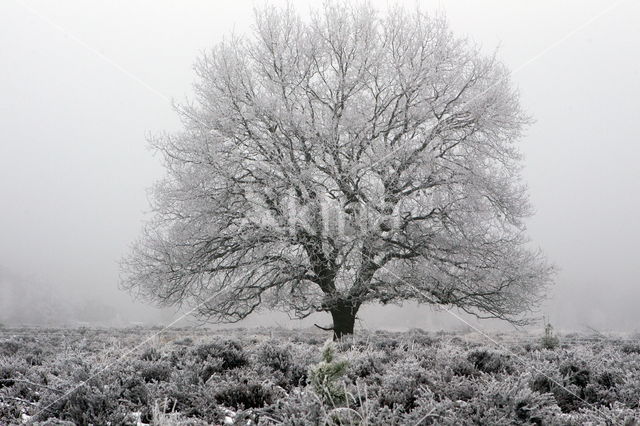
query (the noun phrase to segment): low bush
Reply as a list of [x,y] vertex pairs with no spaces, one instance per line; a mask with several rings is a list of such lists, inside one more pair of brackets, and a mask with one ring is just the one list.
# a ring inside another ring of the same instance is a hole
[[173,370],[170,364],[161,362],[154,362],[150,361],[140,365],[139,375],[143,378],[145,382],[153,382],[170,381],[171,376]]
[[235,341],[227,341],[223,342],[215,342],[201,345],[195,348],[194,352],[193,352],[197,359],[203,362],[218,358],[222,360],[221,369],[226,370],[243,367],[248,364],[248,358],[246,354],[239,343]]
[[492,374],[501,373],[509,373],[513,372],[513,367],[509,361],[507,356],[499,353],[481,349],[470,351],[467,358],[475,367],[478,370],[484,373]]
[[[31,335],[11,330],[0,331],[0,424],[19,424],[41,411],[31,422],[72,422],[76,424],[245,424],[362,424],[375,425],[440,424],[623,424],[640,420],[640,356],[626,347],[636,342],[567,340],[564,347],[551,350],[535,347],[525,350],[521,341],[510,343],[516,352],[499,351],[459,335],[418,333],[363,333],[345,344],[320,347],[327,336],[319,333],[282,330],[249,333],[220,332],[212,341],[210,330],[193,330],[189,336],[192,342],[208,342],[197,345],[167,344],[146,349],[136,355],[121,358],[122,351],[138,343],[144,330],[87,330],[79,331],[30,331]],[[163,333],[163,341],[175,342],[187,337],[184,330]]]
[[143,353],[141,354],[140,359],[144,361],[156,361],[160,360],[161,356],[161,353],[154,347],[150,347],[146,349],[145,349]]
[[303,365],[298,361],[294,360],[295,348],[291,345],[282,345],[273,341],[267,341],[256,349],[256,364],[267,368],[277,384],[287,389],[305,384],[307,379],[307,366]]
[[636,342],[632,343],[626,343],[622,345],[620,349],[622,353],[629,354],[640,354],[640,343],[634,343]]
[[293,358],[290,347],[282,346],[273,341],[267,341],[257,350],[257,358],[259,363],[272,369],[278,371],[285,373],[289,372],[293,367]]
[[2,340],[0,343],[0,356],[12,357],[18,353],[18,352],[24,345],[16,341],[12,340]]
[[118,404],[118,395],[104,388],[82,385],[68,394],[48,393],[41,402],[42,410],[37,417],[42,420],[53,418],[69,421],[79,424],[125,424],[130,423],[129,413],[126,406]]
[[242,383],[227,386],[215,393],[214,397],[217,402],[223,406],[237,409],[254,408],[261,408],[272,403],[273,399],[273,394],[269,389],[258,383]]

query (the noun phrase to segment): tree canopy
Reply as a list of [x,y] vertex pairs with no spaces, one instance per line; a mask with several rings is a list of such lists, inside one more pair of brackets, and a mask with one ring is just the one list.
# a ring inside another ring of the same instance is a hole
[[151,145],[162,153],[168,175],[153,188],[153,217],[124,263],[124,287],[158,303],[190,303],[202,315],[217,321],[239,321],[260,307],[287,311],[300,318],[322,310],[332,314],[337,337],[352,332],[355,316],[362,303],[406,301],[457,307],[481,317],[496,317],[522,325],[551,281],[553,271],[540,252],[530,248],[523,220],[532,213],[520,174],[522,160],[516,145],[529,119],[522,111],[505,66],[466,40],[454,37],[444,18],[396,8],[382,15],[367,4],[326,3],[305,19],[293,7],[257,9],[252,34],[229,36],[196,61],[195,102],[176,107],[185,128],[181,132],[151,138]]

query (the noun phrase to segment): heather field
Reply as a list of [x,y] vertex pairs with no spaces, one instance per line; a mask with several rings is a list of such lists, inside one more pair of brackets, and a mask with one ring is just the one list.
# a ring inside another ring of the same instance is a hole
[[589,424],[637,424],[640,419],[640,339],[630,336],[576,335],[492,334],[489,339],[476,333],[434,333],[417,330],[403,333],[359,331],[355,337],[337,344],[327,343],[328,334],[319,330],[247,329],[212,331],[204,328],[167,330],[140,329],[0,329],[0,424],[201,425],[207,424],[380,425],[476,424],[481,425],[540,424],[576,425]]

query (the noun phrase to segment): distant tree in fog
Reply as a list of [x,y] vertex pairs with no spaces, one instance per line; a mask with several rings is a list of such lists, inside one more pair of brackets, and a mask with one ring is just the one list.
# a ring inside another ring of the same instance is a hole
[[50,326],[66,324],[71,320],[70,303],[53,289],[50,283],[43,282],[35,278],[22,276],[0,267],[0,322],[12,326],[22,326],[45,325]]
[[152,144],[163,156],[168,175],[153,188],[153,217],[124,263],[124,287],[150,300],[170,305],[188,302],[213,321],[235,322],[262,307],[287,311],[300,318],[316,312],[330,312],[336,338],[352,332],[359,307],[368,302],[392,303],[408,300],[460,308],[481,317],[501,318],[521,325],[550,282],[553,272],[540,253],[529,249],[523,221],[531,212],[519,173],[520,159],[516,144],[528,119],[522,112],[506,68],[495,57],[483,55],[467,41],[453,37],[444,19],[395,9],[382,16],[369,6],[329,2],[305,21],[291,8],[258,10],[252,36],[230,36],[197,61],[196,102],[176,109],[184,124],[184,131],[151,139]]

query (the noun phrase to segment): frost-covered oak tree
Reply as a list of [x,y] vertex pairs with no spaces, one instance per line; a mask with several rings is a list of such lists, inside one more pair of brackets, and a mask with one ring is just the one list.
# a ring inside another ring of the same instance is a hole
[[358,309],[368,302],[394,303],[407,300],[460,308],[481,317],[495,317],[522,324],[552,278],[552,270],[538,251],[529,249],[522,220],[531,212],[519,173],[520,159],[516,144],[527,121],[504,66],[469,43],[453,36],[444,19],[395,9],[381,16],[367,4],[328,3],[304,20],[292,8],[257,10],[251,36],[230,36],[197,61],[196,102],[177,108],[185,128],[179,133],[152,138],[151,143],[163,155],[168,175],[153,188],[155,215],[125,261],[123,286],[149,299],[166,304],[190,303],[203,316],[218,321],[237,322],[259,308],[283,310],[299,318],[321,311],[331,313],[335,337],[352,333]]

